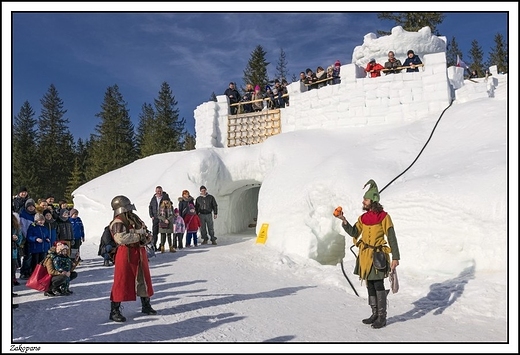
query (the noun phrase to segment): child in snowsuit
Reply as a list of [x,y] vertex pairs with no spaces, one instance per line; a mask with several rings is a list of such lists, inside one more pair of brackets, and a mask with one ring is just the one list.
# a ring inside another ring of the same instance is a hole
[[189,206],[189,210],[188,214],[184,218],[184,220],[187,232],[186,239],[186,247],[191,246],[191,240],[193,239],[195,248],[198,245],[197,236],[198,229],[200,228],[201,224],[199,216],[195,213],[195,205],[191,204]]

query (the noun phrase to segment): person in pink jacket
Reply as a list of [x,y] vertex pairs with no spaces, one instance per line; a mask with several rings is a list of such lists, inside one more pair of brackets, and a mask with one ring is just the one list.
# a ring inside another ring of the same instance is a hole
[[183,247],[183,236],[186,229],[186,226],[183,218],[180,216],[178,207],[174,209],[173,230],[173,238],[174,236],[173,244],[176,249],[182,249]]

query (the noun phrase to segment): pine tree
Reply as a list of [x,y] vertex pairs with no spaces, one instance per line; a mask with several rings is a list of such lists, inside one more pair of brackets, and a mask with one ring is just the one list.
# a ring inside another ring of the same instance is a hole
[[447,67],[454,66],[457,64],[457,57],[458,55],[461,61],[463,56],[461,50],[459,49],[458,44],[456,41],[455,37],[452,37],[451,41],[449,42],[447,46],[446,55]]
[[[432,34],[439,36],[440,35],[436,27],[444,20],[445,15],[441,13],[437,12],[382,12],[377,15],[378,19],[386,20],[390,20],[394,22],[395,26],[401,26],[405,30],[411,32],[416,32],[424,27],[429,26]],[[391,31],[386,31],[378,30],[377,32],[379,36],[390,35]]]
[[92,147],[92,138],[85,142],[80,138],[79,138],[76,145],[75,151],[75,155],[77,159],[78,163],[78,169],[80,172],[80,184],[87,182],[85,174],[91,147]]
[[195,149],[196,141],[195,137],[189,133],[186,133],[185,137],[184,146],[184,150],[191,150]]
[[51,84],[48,91],[41,100],[42,108],[38,123],[38,155],[39,159],[38,168],[38,174],[39,180],[38,191],[41,196],[51,193],[60,197],[64,194],[73,167],[72,163],[73,153],[73,136],[70,132],[68,126],[69,120],[63,116],[67,111],[63,109],[63,103],[55,86]]
[[21,107],[19,113],[14,118],[12,136],[12,178],[11,185],[13,196],[17,194],[20,186],[26,186],[32,196],[33,189],[37,188],[39,182],[38,177],[39,158],[36,154],[37,150],[36,119],[34,118],[35,114],[29,102],[25,101]]
[[280,54],[276,67],[276,71],[275,78],[277,78],[281,81],[283,79],[287,80],[289,77],[289,73],[287,67],[288,63],[286,59],[286,55],[283,49],[284,48],[280,48]]
[[74,160],[74,165],[70,176],[68,180],[67,186],[64,194],[64,198],[68,201],[72,201],[74,196],[73,195],[74,190],[81,186],[83,182],[82,179],[82,173],[80,165],[79,160],[80,159],[76,158]]
[[477,72],[478,77],[482,77],[483,75],[483,69],[484,65],[483,60],[483,53],[482,48],[478,45],[478,41],[474,39],[471,43],[471,47],[469,52],[469,56],[472,61],[471,64],[468,64],[470,72],[474,70]]
[[508,44],[504,42],[503,36],[499,32],[494,36],[495,46],[489,54],[489,61],[488,66],[496,65],[499,73],[508,73]]
[[90,180],[111,171],[131,163],[137,159],[134,129],[128,110],[117,85],[114,85],[107,88],[101,108],[101,112],[97,113],[96,117],[100,118],[101,122],[95,128],[97,134],[92,136],[92,146],[91,153],[88,159],[88,165],[86,173],[86,178]]
[[159,97],[154,100],[155,112],[155,125],[153,138],[156,143],[156,150],[153,154],[175,151],[181,151],[185,125],[185,120],[183,119],[179,120],[179,111],[176,107],[177,103],[167,82],[163,82],[159,93]]
[[141,112],[139,115],[139,121],[137,131],[137,152],[139,157],[142,158],[154,154],[158,150],[155,146],[156,143],[154,139],[155,125],[155,119],[154,121],[155,114],[154,110],[151,104],[147,103],[143,103]]
[[258,84],[262,89],[268,84],[269,80],[267,72],[267,67],[270,63],[265,60],[266,53],[259,44],[253,51],[249,60],[246,68],[243,73],[244,86],[249,83],[253,85],[253,87]]

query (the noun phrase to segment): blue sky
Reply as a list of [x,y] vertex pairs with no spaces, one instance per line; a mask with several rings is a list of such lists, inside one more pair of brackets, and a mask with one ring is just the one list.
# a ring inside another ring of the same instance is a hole
[[[133,12],[84,12],[91,10],[85,6],[75,9],[67,5],[51,10],[42,6],[32,12],[11,5],[12,83],[12,118],[27,99],[38,117],[41,111],[40,101],[51,84],[55,85],[67,111],[70,132],[77,138],[87,139],[100,121],[95,115],[99,112],[106,89],[117,83],[129,110],[133,123],[137,125],[143,103],[152,103],[157,96],[162,82],[167,81],[175,97],[181,118],[186,118],[186,128],[194,134],[193,112],[199,104],[209,101],[212,92],[221,96],[231,80],[242,86],[242,75],[252,52],[258,44],[267,52],[268,72],[273,79],[281,49],[285,51],[289,74],[296,74],[308,67],[327,66],[339,59],[342,64],[350,63],[354,48],[362,44],[365,34],[379,30],[392,30],[393,22],[378,20],[376,12],[297,12],[243,13],[231,12],[142,12],[156,10],[153,6],[135,7]],[[507,6],[493,6],[499,13],[452,13],[444,11],[447,17],[439,27],[439,32],[450,40],[454,35],[467,61],[472,40],[477,40],[486,58],[494,45],[494,36],[500,32],[507,40],[509,28]],[[346,11],[345,4],[316,3],[314,8]],[[198,8],[189,3],[190,11],[207,10],[202,2]],[[262,9],[277,9],[274,3],[263,3]],[[114,11],[108,6],[94,11]],[[517,11],[510,14],[516,23]],[[457,10],[457,6],[449,6],[451,11]]]

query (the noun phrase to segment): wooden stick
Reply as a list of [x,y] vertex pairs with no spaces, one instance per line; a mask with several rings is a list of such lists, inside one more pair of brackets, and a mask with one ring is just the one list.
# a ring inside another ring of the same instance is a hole
[[[231,106],[240,106],[246,104],[264,101],[265,100],[269,100],[270,102],[271,98],[270,97],[266,97],[266,98],[259,99],[251,101],[243,101],[236,103],[228,105]],[[282,98],[289,97],[289,94],[284,94],[283,93]]]
[[[381,71],[385,71],[400,70],[410,68],[412,68],[412,66],[401,66],[399,67],[387,69],[387,68],[381,70]],[[418,67],[422,67],[425,65],[423,64],[417,64],[416,66],[415,64],[413,68]]]
[[320,83],[333,80],[337,78],[338,79],[341,77],[333,77],[331,78],[327,78],[316,81],[309,84],[305,84],[305,86],[309,86]]

